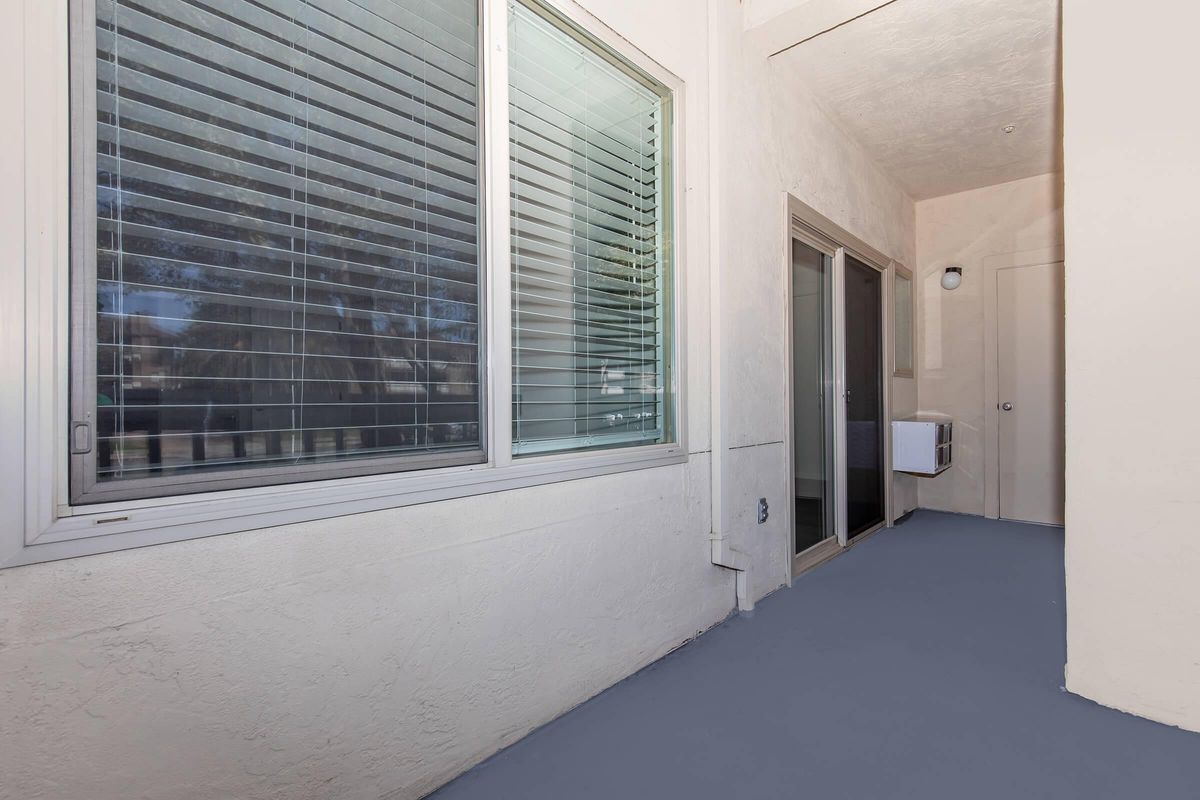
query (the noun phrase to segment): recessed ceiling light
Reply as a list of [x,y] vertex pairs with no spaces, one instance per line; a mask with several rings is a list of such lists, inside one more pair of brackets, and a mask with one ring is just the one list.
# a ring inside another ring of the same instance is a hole
[[1003,133],[1008,134],[1012,134],[1015,130],[1015,125],[1008,125],[1003,127]]

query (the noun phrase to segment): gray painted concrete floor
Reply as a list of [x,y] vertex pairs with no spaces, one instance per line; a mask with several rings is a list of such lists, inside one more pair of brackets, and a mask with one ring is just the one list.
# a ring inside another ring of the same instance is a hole
[[515,744],[432,795],[439,800],[671,798],[741,800],[752,798],[904,798],[974,800],[993,798],[1200,798],[1200,736],[1104,708],[1061,690],[1064,659],[1063,532],[1059,529],[920,511],[904,524],[876,535],[761,602],[751,617],[736,617]]

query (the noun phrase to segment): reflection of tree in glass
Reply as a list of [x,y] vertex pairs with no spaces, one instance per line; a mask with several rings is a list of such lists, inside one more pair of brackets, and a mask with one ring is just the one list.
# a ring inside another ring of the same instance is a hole
[[[410,257],[398,252],[385,259],[349,248],[312,248],[316,254],[301,254],[272,247],[280,242],[240,230],[219,232],[244,238],[245,249],[225,239],[221,248],[193,245],[186,240],[125,238],[124,286],[126,376],[158,376],[159,402],[172,427],[195,431],[264,431],[266,455],[280,452],[279,435],[289,436],[289,446],[311,455],[322,435],[342,450],[400,447],[474,437],[476,429],[475,307],[473,302],[420,296],[423,288],[440,280],[416,274]],[[155,216],[154,228],[187,232],[189,220]],[[440,424],[439,406],[460,425],[425,436],[425,426]],[[291,441],[297,429],[322,429],[299,442]],[[418,404],[427,401],[440,404],[427,414]]]

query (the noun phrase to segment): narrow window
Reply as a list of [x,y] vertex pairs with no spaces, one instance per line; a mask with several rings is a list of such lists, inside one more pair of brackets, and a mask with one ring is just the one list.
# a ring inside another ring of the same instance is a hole
[[135,498],[482,461],[477,9],[474,0],[75,0],[73,11],[72,464],[72,502]]
[[894,335],[895,339],[894,352],[894,374],[901,377],[913,377],[914,371],[913,355],[914,349],[912,275],[905,269],[897,265],[894,272]]
[[537,3],[512,2],[509,17],[513,354],[513,451],[516,455],[673,442],[670,157],[671,90]]

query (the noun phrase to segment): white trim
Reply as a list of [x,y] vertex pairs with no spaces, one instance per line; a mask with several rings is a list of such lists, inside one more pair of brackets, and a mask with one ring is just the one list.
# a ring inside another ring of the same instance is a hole
[[892,259],[882,273],[882,280],[881,339],[883,370],[882,382],[883,396],[883,407],[881,411],[884,494],[884,527],[893,527],[895,515],[893,506],[895,490],[895,481],[892,469],[892,436],[891,432],[893,384],[895,377],[895,364],[894,357],[895,349],[894,286],[893,275],[899,263]]
[[482,65],[481,88],[483,135],[485,229],[486,233],[485,258],[489,350],[486,354],[489,395],[486,407],[489,422],[487,451],[490,463],[501,469],[512,463],[512,373],[510,201],[508,87],[508,0],[481,0]]
[[37,42],[39,6],[16,3],[12,7],[0,34],[0,67],[7,79],[0,83],[0,104],[11,111],[0,118],[0,143],[6,154],[0,161],[0,180],[11,190],[0,197],[0,284],[5,288],[0,294],[0,376],[0,417],[8,423],[0,429],[0,443],[6,456],[0,464],[0,564],[19,553],[24,543],[26,482],[31,476],[38,482],[38,465],[25,457],[30,451],[24,425],[37,422],[26,417],[27,396],[24,378],[29,360],[26,353],[28,322],[38,312],[24,301],[28,290],[25,263],[30,251],[26,239],[30,230],[22,204],[30,188],[27,184],[28,167],[26,128],[31,117],[25,106],[47,98],[29,94],[28,87],[35,79],[26,60],[27,43]]
[[847,447],[846,370],[845,290],[845,265],[846,249],[840,246],[835,253],[833,275],[833,307],[832,311],[833,333],[833,430],[835,483],[834,487],[835,509],[835,534],[842,547],[848,546],[850,542],[848,531]]
[[792,216],[785,196],[783,207],[785,234],[782,254],[784,297],[784,401],[783,438],[788,489],[784,498],[784,521],[786,528],[787,561],[791,566],[788,575],[789,587],[798,573],[796,568],[795,461],[794,420],[795,416],[794,331],[794,286],[793,241],[802,236]]
[[193,502],[135,508],[122,504],[91,513],[57,519],[31,544],[8,557],[0,568],[287,524],[578,479],[619,472],[684,463],[688,454],[647,448],[645,453],[608,452],[526,462],[502,469],[484,465],[402,475],[346,479],[216,493]]
[[24,0],[6,28],[9,107],[25,109],[0,123],[0,145],[9,155],[3,176],[24,189],[7,196],[2,221],[15,234],[0,239],[0,277],[7,291],[0,293],[0,367],[16,378],[0,385],[0,409],[8,420],[24,420],[0,429],[0,447],[8,454],[0,481],[0,568],[610,474],[687,462],[685,275],[684,83],[572,1],[553,0],[546,3],[672,90],[674,372],[672,389],[675,406],[674,443],[511,459],[511,387],[509,319],[507,104],[507,0],[481,0],[483,153],[491,160],[484,179],[486,240],[485,277],[489,337],[488,463],[421,471],[345,478],[74,507],[67,505],[67,288],[69,108],[67,3]]
[[[814,566],[810,554],[817,548],[834,539],[841,545],[843,537],[836,535],[840,518],[844,516],[837,498],[838,486],[845,478],[839,479],[836,454],[837,435],[835,430],[826,430],[827,444],[823,454],[825,475],[822,488],[822,497],[827,506],[823,511],[834,520],[835,536],[811,546],[801,553],[796,553],[795,486],[796,482],[794,428],[795,407],[794,342],[794,279],[792,243],[798,241],[816,250],[830,259],[826,278],[830,284],[828,294],[833,296],[837,254],[840,249],[836,243],[792,214],[789,201],[785,195],[784,207],[785,231],[783,261],[785,294],[784,313],[785,416],[783,437],[789,488],[784,513],[787,530],[788,561],[793,565],[788,579],[792,580],[803,571]],[[832,381],[836,373],[836,301],[823,293],[822,308],[828,298],[830,315],[825,321],[825,332],[834,340],[822,355],[823,362],[827,353],[833,362],[824,364],[825,379]],[[838,406],[836,388],[831,388],[827,393],[832,403],[822,402],[823,417]],[[834,483],[834,491],[829,493],[828,482]],[[830,418],[829,423],[836,429],[836,423]]]
[[24,193],[18,198],[24,207],[26,249],[23,261],[12,266],[24,271],[26,315],[22,335],[26,344],[24,380],[26,399],[24,422],[25,442],[25,488],[22,544],[31,544],[55,519],[57,505],[66,497],[69,464],[67,451],[69,338],[66,324],[70,301],[67,265],[69,246],[70,83],[67,45],[69,10],[68,3],[39,3],[26,1],[26,42],[48,43],[46,47],[24,51],[25,86],[23,154],[25,165]]
[[789,213],[806,226],[837,246],[843,246],[849,249],[851,253],[861,260],[869,263],[877,269],[882,270],[892,261],[890,257],[826,218],[818,212],[789,193],[787,196]]

